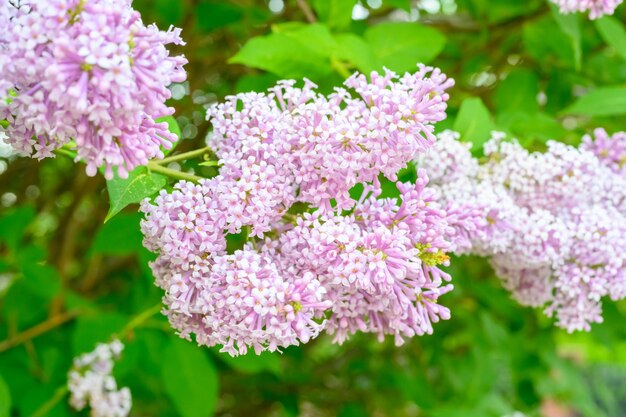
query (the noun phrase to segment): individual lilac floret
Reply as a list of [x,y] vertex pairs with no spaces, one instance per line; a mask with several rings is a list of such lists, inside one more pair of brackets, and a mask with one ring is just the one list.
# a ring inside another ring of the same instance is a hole
[[561,13],[585,12],[589,12],[590,19],[596,19],[601,17],[604,15],[612,15],[617,7],[624,1],[622,0],[550,0],[559,7]]
[[131,8],[128,0],[40,0],[22,3],[19,9],[10,2],[4,2],[0,14],[3,29],[0,35],[0,119],[8,119],[8,141],[16,150],[39,159],[52,156],[54,150],[66,145],[75,146],[79,159],[86,162],[88,175],[94,175],[101,166],[108,180],[113,177],[115,168],[121,178],[137,166],[147,164],[150,158],[163,158],[162,148],[170,149],[178,137],[168,131],[168,125],[155,119],[173,114],[173,109],[164,104],[171,95],[167,85],[185,80],[186,74],[182,68],[186,61],[183,56],[170,56],[165,46],[169,44],[182,44],[179,28],[161,32],[154,25],[144,26],[139,13]]
[[117,383],[112,374],[114,361],[118,359],[123,348],[123,344],[117,339],[107,344],[98,344],[94,351],[82,355],[74,359],[74,364],[68,375],[68,385],[70,393],[70,405],[79,412],[89,406],[92,417],[128,417],[132,404],[130,390],[126,387],[118,388]]
[[503,135],[497,133],[485,146],[486,161],[481,164],[470,156],[469,147],[458,142],[458,135],[444,133],[430,152],[419,159],[418,164],[437,173],[433,186],[441,200],[452,206],[461,202],[482,212],[477,228],[464,227],[467,244],[460,247],[462,253],[472,253],[488,256],[497,274],[520,303],[533,307],[545,306],[548,314],[556,317],[558,325],[570,331],[590,329],[591,323],[602,321],[600,299],[606,296],[616,300],[626,297],[626,255],[623,249],[626,244],[626,179],[619,161],[622,157],[624,137],[617,133],[612,140],[603,130],[596,130],[596,141],[586,136],[580,149],[550,141],[546,153],[528,152],[515,141],[505,141]]

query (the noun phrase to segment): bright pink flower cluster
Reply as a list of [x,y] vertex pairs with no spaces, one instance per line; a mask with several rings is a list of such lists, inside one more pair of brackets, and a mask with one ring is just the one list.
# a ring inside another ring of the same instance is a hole
[[557,5],[562,13],[585,12],[589,12],[590,19],[596,19],[601,17],[604,15],[609,15],[613,14],[615,10],[624,0],[550,0]]
[[168,131],[167,123],[155,121],[174,112],[163,103],[171,96],[167,86],[172,83],[184,81],[186,74],[182,68],[186,61],[182,56],[170,56],[165,44],[183,44],[179,29],[171,29],[167,32],[159,31],[154,25],[144,26],[138,12],[132,9],[128,0],[39,0],[15,2],[3,1],[0,7],[0,117],[10,122],[6,132],[9,142],[16,150],[40,159],[51,156],[55,149],[74,141],[79,159],[86,161],[88,175],[95,175],[99,167],[104,167],[107,179],[113,176],[115,167],[120,177],[126,177],[128,172],[137,166],[147,164],[149,159],[163,157],[162,147],[169,149],[178,138]]
[[590,323],[602,321],[600,299],[607,296],[614,300],[626,298],[626,179],[620,162],[623,157],[626,135],[620,132],[611,138],[602,130],[597,130],[595,140],[587,136],[579,149],[557,142],[549,142],[546,153],[530,153],[514,141],[505,141],[503,135],[496,134],[485,146],[487,162],[481,163],[471,156],[468,145],[458,141],[458,135],[448,132],[442,134],[430,153],[421,158],[418,164],[429,170],[439,197],[453,205],[460,201],[482,210],[482,221],[477,229],[468,233],[468,246],[459,248],[459,252],[469,252],[487,256],[506,286],[521,303],[532,306],[547,306],[546,312],[557,317],[558,325],[570,331],[590,329]]
[[[345,82],[357,94],[355,98],[344,88],[327,97],[316,93],[314,85],[306,80],[304,88],[296,88],[293,81],[281,82],[267,94],[248,93],[235,96],[208,111],[215,128],[211,143],[220,159],[220,174],[197,185],[180,181],[171,194],[164,191],[154,201],[141,204],[147,219],[142,224],[146,247],[159,255],[152,267],[159,286],[165,290],[166,315],[182,337],[193,335],[200,345],[223,345],[223,350],[233,355],[245,353],[250,346],[258,353],[306,342],[326,330],[340,343],[356,331],[393,335],[399,344],[407,337],[432,332],[432,323],[450,316],[449,310],[438,303],[439,296],[451,290],[450,277],[438,267],[448,264],[448,254],[465,237],[459,232],[464,226],[475,229],[480,211],[447,210],[436,203],[424,172],[419,172],[416,184],[398,184],[399,198],[380,199],[379,174],[395,180],[397,171],[435,142],[432,124],[444,118],[448,87],[453,83],[437,70],[421,66],[418,72],[400,77],[389,71],[382,75],[372,73],[370,81],[358,74]],[[249,240],[242,250],[227,250],[227,235],[245,231]],[[350,192],[357,183],[365,185],[359,200],[351,198]]]

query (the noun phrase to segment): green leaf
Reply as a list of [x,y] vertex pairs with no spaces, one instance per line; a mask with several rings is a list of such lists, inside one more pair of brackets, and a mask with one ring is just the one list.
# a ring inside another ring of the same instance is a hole
[[91,248],[91,253],[95,253],[122,256],[137,253],[142,247],[142,235],[140,231],[139,223],[142,216],[138,213],[124,213],[105,224],[99,229],[93,241]]
[[453,129],[461,134],[461,140],[472,143],[474,152],[482,152],[482,145],[491,137],[491,132],[496,128],[488,109],[485,106],[480,98],[468,98],[463,101],[456,119],[454,125]]
[[230,59],[228,63],[236,63],[268,71],[285,78],[298,78],[307,77],[313,79],[322,78],[332,73],[330,58],[331,53],[335,46],[332,36],[326,27],[320,23],[313,25],[281,25],[274,29],[275,33],[250,39],[235,56]]
[[281,365],[280,354],[276,352],[265,352],[260,355],[258,355],[253,352],[248,352],[247,354],[234,357],[227,354],[219,354],[219,358],[235,370],[245,374],[253,374],[267,371],[277,375],[283,374]]
[[61,291],[61,279],[59,274],[54,267],[47,265],[40,265],[31,262],[31,263],[22,265],[22,272],[24,275],[26,285],[36,294],[47,300],[54,298]]
[[167,183],[166,177],[148,171],[147,167],[143,166],[139,166],[129,174],[127,179],[114,178],[107,181],[107,187],[109,195],[110,205],[109,211],[105,219],[105,223],[127,206],[131,204],[140,202],[145,198],[152,196],[162,189]]
[[352,12],[357,0],[335,0],[331,1],[325,0],[313,0],[312,5],[318,16],[320,21],[325,22],[330,28],[339,29],[344,29],[348,27],[352,20]]
[[10,417],[11,407],[11,396],[7,385],[1,374],[0,374],[0,417]]
[[426,64],[433,60],[445,47],[446,39],[444,35],[432,28],[413,23],[382,23],[368,29],[365,33],[364,37],[374,53],[379,67],[386,67],[394,71],[402,72],[407,71],[414,71],[418,63]]
[[[559,122],[551,116],[544,113],[522,114],[518,113],[509,119],[509,123],[508,127],[512,133],[520,137],[520,141],[524,146],[529,145],[534,141],[545,143],[551,139],[561,139],[565,136],[567,132]],[[500,126],[500,119],[498,119],[498,126]],[[522,141],[521,137],[525,138]]]
[[244,15],[242,7],[226,2],[217,2],[203,0],[196,7],[195,14],[197,21],[197,26],[200,31],[207,33],[234,23],[240,21]]
[[564,64],[571,67],[576,67],[579,63],[577,54],[572,40],[560,27],[550,16],[530,21],[524,24],[523,29],[523,35],[524,47],[533,58],[539,63],[553,62],[555,57]]
[[577,70],[581,70],[582,62],[581,29],[580,28],[580,15],[576,13],[565,14],[560,12],[558,8],[553,4],[551,4],[552,15],[558,26],[561,30],[570,40],[574,55],[575,66]]
[[15,251],[18,247],[25,234],[25,230],[30,223],[35,219],[35,211],[33,207],[29,206],[22,206],[6,212],[0,216],[0,241],[4,241],[10,249]]
[[521,69],[512,72],[499,84],[495,92],[494,101],[497,113],[515,113],[519,112],[526,113],[533,113],[537,112],[538,108],[537,96],[539,91],[538,78],[535,72],[529,70]]
[[360,37],[350,33],[345,34],[340,34],[335,36],[335,40],[337,44],[337,49],[335,57],[341,60],[345,60],[351,63],[360,71],[364,73],[368,73],[376,69],[377,69],[377,62],[371,47]]
[[600,34],[607,44],[614,48],[616,52],[622,59],[626,60],[626,28],[622,22],[611,16],[606,16],[602,18],[595,20],[594,23]]
[[130,319],[126,316],[118,313],[101,312],[97,312],[92,315],[88,315],[79,317],[76,322],[76,326],[72,336],[72,344],[74,357],[83,353],[92,351],[98,343],[108,343],[114,335],[123,329],[126,324]]
[[602,87],[592,91],[581,97],[565,110],[564,113],[569,114],[576,114],[592,116],[610,116],[626,114],[626,87]]
[[204,350],[187,341],[173,337],[163,353],[161,374],[166,391],[180,415],[184,417],[206,417],[213,416],[218,396],[218,375]]

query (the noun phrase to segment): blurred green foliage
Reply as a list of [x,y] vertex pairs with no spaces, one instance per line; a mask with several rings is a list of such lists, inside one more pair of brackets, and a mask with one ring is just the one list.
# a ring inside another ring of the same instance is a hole
[[[449,118],[437,127],[457,129],[477,153],[493,128],[508,132],[532,149],[541,149],[549,138],[575,144],[583,134],[600,125],[610,131],[626,130],[626,7],[620,7],[615,15],[591,22],[581,15],[560,15],[544,0],[339,1],[170,0],[134,0],[146,22],[183,27],[187,45],[181,48],[189,60],[189,81],[172,87],[177,120],[169,119],[170,129],[182,135],[176,153],[202,147],[210,126],[203,117],[206,106],[234,92],[265,89],[281,77],[308,78],[329,92],[353,71],[412,70],[417,61],[437,66],[457,81],[450,98]],[[458,258],[450,266],[456,289],[441,300],[452,309],[453,319],[435,325],[435,333],[396,347],[390,339],[380,343],[370,335],[358,335],[340,347],[325,335],[304,346],[288,348],[282,353],[232,357],[179,339],[159,314],[151,315],[126,334],[126,348],[115,370],[119,383],[132,389],[134,406],[131,415],[199,417],[219,416],[410,416],[447,417],[560,416],[611,417],[626,416],[626,303],[605,302],[604,323],[594,326],[592,333],[566,334],[539,311],[520,307],[502,287],[484,259]],[[67,159],[38,162],[22,159],[4,161],[0,182],[0,416],[72,416],[63,387],[72,358],[119,333],[146,311],[156,312],[162,295],[155,286],[147,263],[154,257],[142,247],[136,203],[167,185],[166,178],[139,167],[128,180],[89,178]],[[215,166],[191,159],[180,167],[208,177],[215,174]],[[415,178],[410,168],[400,174],[402,179]],[[352,18],[357,2],[362,15]],[[385,182],[386,193],[395,189]]]

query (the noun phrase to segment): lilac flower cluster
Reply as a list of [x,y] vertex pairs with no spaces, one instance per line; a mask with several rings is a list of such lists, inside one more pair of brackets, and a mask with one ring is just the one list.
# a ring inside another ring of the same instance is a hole
[[163,158],[162,148],[170,149],[177,137],[168,131],[167,123],[155,121],[174,112],[163,103],[171,96],[167,86],[172,83],[184,81],[186,74],[182,68],[186,61],[183,56],[170,56],[165,44],[182,44],[179,28],[161,32],[154,25],[144,26],[138,12],[132,9],[128,0],[39,0],[15,2],[3,1],[0,7],[0,98],[0,119],[8,120],[9,126],[5,130],[10,144],[21,153],[41,159],[52,156],[55,149],[72,142],[76,147],[78,158],[86,162],[88,175],[95,175],[99,167],[103,167],[107,178],[114,176],[114,167],[120,177],[126,177],[128,172],[137,166],[146,164],[150,158]]
[[[208,110],[215,130],[209,142],[219,157],[220,174],[197,184],[179,182],[172,193],[162,192],[153,203],[145,200],[141,207],[147,218],[142,223],[145,247],[159,255],[152,265],[157,285],[165,290],[165,314],[182,337],[189,338],[193,334],[200,345],[222,345],[224,351],[236,356],[252,348],[258,353],[304,343],[326,330],[340,343],[357,331],[393,336],[398,344],[408,337],[433,332],[432,323],[451,317],[449,310],[438,303],[438,297],[451,290],[450,277],[439,267],[448,264],[448,253],[467,237],[464,228],[475,229],[480,211],[449,210],[437,204],[425,173],[420,171],[416,184],[398,183],[399,198],[380,199],[379,174],[395,181],[397,171],[435,143],[432,124],[444,118],[448,95],[444,92],[453,83],[437,70],[421,66],[415,74],[373,73],[369,79],[357,73],[331,95],[321,96],[309,80],[299,89],[293,81],[283,81],[266,94],[250,93],[237,95]],[[242,250],[227,250],[227,236],[243,232],[249,240]],[[359,183],[364,187],[358,200],[352,198],[350,192]]]
[[624,0],[550,0],[557,5],[562,13],[585,12],[589,12],[590,19],[596,19],[601,17],[604,15],[609,15],[613,14],[615,10]]
[[131,408],[131,394],[129,389],[125,387],[118,390],[117,384],[112,374],[114,360],[118,359],[124,346],[118,339],[106,344],[98,344],[94,351],[82,355],[74,359],[74,364],[68,375],[68,385],[70,393],[70,406],[79,411],[89,406],[93,417],[127,417]]
[[439,198],[453,205],[460,201],[482,211],[481,221],[475,230],[468,229],[468,245],[458,248],[458,253],[472,253],[488,256],[496,272],[503,280],[505,285],[522,304],[533,306],[546,306],[547,314],[556,316],[558,325],[569,330],[590,330],[590,323],[602,321],[600,299],[607,296],[614,300],[626,298],[626,176],[622,170],[626,144],[626,134],[618,133],[610,137],[603,129],[597,129],[594,139],[587,135],[579,148],[551,141],[545,153],[527,151],[515,141],[506,141],[503,135],[497,133],[484,147],[487,162],[481,163],[472,156],[468,145],[459,141],[458,135],[451,132],[442,133],[430,153],[420,158],[418,164],[429,171]]

